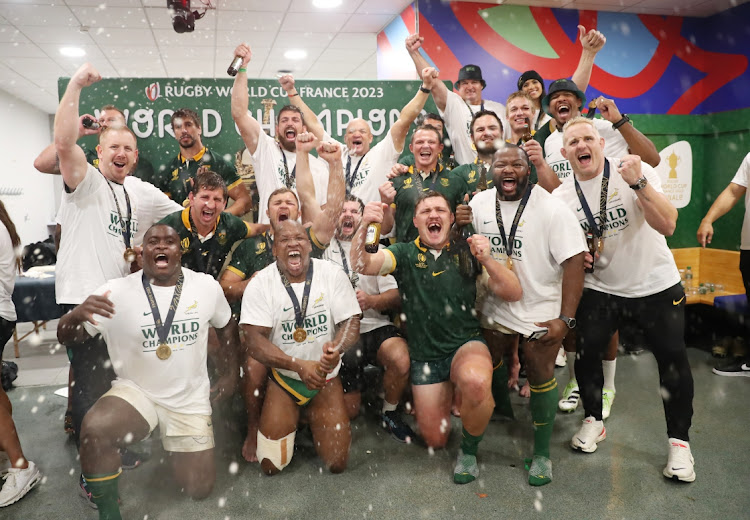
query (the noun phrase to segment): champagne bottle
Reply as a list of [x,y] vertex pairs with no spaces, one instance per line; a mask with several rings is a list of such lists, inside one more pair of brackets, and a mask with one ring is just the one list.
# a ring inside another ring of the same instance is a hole
[[597,244],[597,239],[591,231],[587,231],[585,235],[588,248],[589,252],[592,256],[592,263],[591,267],[584,268],[585,273],[594,273],[594,264],[596,256]]
[[227,70],[228,75],[233,77],[237,75],[242,64],[243,58],[240,56],[235,56]]

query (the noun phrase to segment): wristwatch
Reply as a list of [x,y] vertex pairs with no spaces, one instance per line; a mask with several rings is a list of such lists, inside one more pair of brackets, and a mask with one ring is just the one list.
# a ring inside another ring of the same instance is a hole
[[640,190],[645,188],[648,183],[647,178],[643,176],[637,180],[635,184],[631,185],[630,184],[630,188],[636,191]]
[[573,329],[576,327],[576,323],[577,323],[575,318],[571,318],[561,314],[558,318],[563,321],[569,329]]
[[424,93],[429,94],[431,93],[431,89],[426,88],[424,85],[421,85],[419,88],[420,91]]

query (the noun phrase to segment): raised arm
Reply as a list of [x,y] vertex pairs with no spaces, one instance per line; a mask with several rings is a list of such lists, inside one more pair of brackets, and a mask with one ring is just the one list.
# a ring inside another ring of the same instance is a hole
[[322,141],[324,137],[325,131],[316,115],[307,105],[302,99],[295,86],[295,82],[294,78],[291,74],[287,74],[278,79],[281,86],[287,94],[290,104],[299,108],[302,112],[305,126],[317,139]]
[[599,31],[592,29],[587,33],[584,26],[578,25],[579,35],[579,39],[583,48],[582,54],[577,67],[571,79],[581,91],[585,92],[588,86],[592,72],[593,67],[596,54],[601,50],[606,42],[606,37]]
[[240,134],[248,150],[251,154],[255,153],[262,130],[261,126],[256,119],[252,117],[248,110],[249,96],[247,81],[247,75],[245,69],[251,58],[251,51],[248,45],[244,43],[238,46],[234,52],[234,56],[241,56],[243,59],[241,67],[235,79],[232,91],[231,102],[231,114],[240,132]]
[[[323,142],[318,145],[317,150],[319,157],[327,162],[329,167],[328,189],[326,203],[323,208],[318,207],[319,214],[312,221],[312,230],[317,240],[322,244],[328,244],[334,234],[339,217],[342,211],[346,194],[345,185],[345,180],[341,155],[341,149],[338,143]],[[312,183],[312,174],[309,179]]]
[[[403,151],[405,139],[410,127],[423,108],[430,94],[419,89],[413,98],[402,110],[397,121],[393,125],[390,130],[395,149],[399,152]],[[429,91],[433,89],[436,83],[439,83],[438,76],[438,71],[431,67],[426,67],[422,72],[422,86]]]
[[544,151],[541,145],[538,141],[532,139],[523,144],[523,149],[525,150],[537,173],[538,184],[550,193],[559,186],[561,182],[556,174],[545,160]]
[[[44,149],[34,161],[34,166],[40,173],[54,174],[59,175],[60,171],[54,143],[52,143]],[[99,133],[101,129],[93,129],[84,127],[81,121],[85,118],[96,119],[93,115],[87,114],[79,116],[78,134],[79,138],[86,135],[95,135]]]
[[[411,34],[405,41],[406,48],[415,65],[419,77],[423,79],[423,71],[428,68],[431,68],[426,60],[419,51],[425,39],[417,34]],[[444,111],[447,101],[448,89],[442,81],[435,81],[432,89],[432,95],[437,107],[440,111]]]
[[107,318],[111,317],[115,312],[114,305],[108,297],[110,292],[108,291],[101,295],[91,295],[82,303],[74,308],[73,310],[61,317],[58,325],[57,332],[58,341],[62,344],[67,345],[71,345],[81,343],[90,337],[83,325],[87,322],[97,326],[94,315],[101,316]]
[[78,138],[79,110],[80,96],[82,89],[102,79],[99,73],[90,63],[85,63],[72,76],[58,107],[54,123],[54,141],[55,151],[59,160],[59,169],[65,184],[70,190],[74,190],[84,180],[87,170],[87,164],[84,152],[76,143]]
[[377,202],[370,202],[365,206],[362,221],[359,229],[353,238],[351,248],[350,259],[353,270],[361,274],[370,275],[379,275],[386,258],[386,254],[381,250],[374,253],[368,253],[365,249],[365,244],[367,228],[372,222],[382,223],[383,217],[383,207],[388,205]]
[[712,224],[735,206],[744,196],[746,192],[746,187],[731,182],[716,199],[701,222],[697,232],[697,238],[702,247],[706,247],[706,245],[711,243],[714,232]]
[[625,140],[628,146],[629,152],[634,155],[638,155],[642,160],[653,167],[655,167],[660,163],[661,158],[653,142],[638,130],[629,122],[623,122],[624,116],[620,112],[613,100],[600,97],[596,100],[597,108],[604,119],[610,122],[614,125],[619,124],[617,129]]
[[[638,203],[643,210],[646,221],[650,226],[664,236],[671,236],[675,231],[678,215],[678,211],[665,195],[656,191],[651,184],[647,183],[645,187],[636,191]],[[623,180],[630,185],[635,185],[643,175],[642,170],[642,165],[640,157],[633,155],[628,155],[620,159],[620,163],[617,168],[618,173],[622,176]]]
[[240,183],[228,190],[229,198],[233,200],[233,204],[226,209],[227,212],[236,216],[241,217],[252,210],[252,200],[249,192],[244,183]]

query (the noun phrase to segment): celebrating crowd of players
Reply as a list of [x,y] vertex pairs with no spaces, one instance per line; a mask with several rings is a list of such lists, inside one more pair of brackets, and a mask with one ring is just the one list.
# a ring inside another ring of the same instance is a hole
[[[61,236],[56,284],[57,300],[70,310],[60,321],[58,337],[69,349],[73,367],[72,418],[81,458],[81,491],[105,519],[120,518],[117,485],[127,447],[147,437],[157,426],[179,485],[192,497],[207,497],[215,479],[212,408],[239,390],[247,410],[247,432],[241,454],[271,476],[290,464],[301,417],[308,424],[319,456],[332,473],[346,470],[351,440],[350,422],[359,412],[368,363],[383,367],[381,423],[397,440],[441,448],[448,442],[452,412],[461,418],[461,439],[453,474],[455,483],[468,483],[479,477],[477,451],[493,413],[512,416],[508,389],[519,377],[519,348],[523,353],[534,431],[533,452],[528,460],[528,483],[539,486],[552,481],[550,440],[559,399],[554,362],[565,340],[571,379],[558,406],[571,412],[581,399],[585,417],[570,447],[591,454],[606,437],[604,422],[614,397],[614,369],[602,370],[610,345],[623,324],[636,323],[656,358],[667,423],[668,455],[664,476],[691,483],[695,478],[688,434],[692,416],[693,385],[684,342],[684,292],[665,238],[674,231],[678,213],[664,195],[653,167],[660,161],[654,146],[608,98],[594,100],[600,119],[581,116],[594,57],[606,41],[601,33],[580,28],[582,56],[574,77],[545,84],[535,70],[523,73],[505,105],[481,98],[485,83],[479,66],[464,65],[451,91],[419,52],[422,39],[414,34],[405,41],[422,83],[383,139],[375,145],[367,121],[352,119],[341,144],[332,139],[298,93],[291,75],[279,79],[290,101],[276,113],[275,137],[267,135],[248,110],[247,66],[252,52],[244,43],[234,53],[243,59],[232,90],[231,113],[254,165],[260,204],[258,224],[238,218],[250,209],[250,194],[221,155],[203,145],[199,117],[188,108],[175,111],[171,125],[181,150],[169,168],[130,176],[143,161],[122,113],[111,105],[102,109],[96,158],[88,157],[75,142],[86,133],[78,108],[82,91],[102,78],[91,64],[83,65],[70,80],[55,117],[54,142],[34,163],[39,170],[62,175],[65,187],[59,217]],[[407,134],[431,95],[440,113],[424,115],[406,144]],[[443,156],[446,133],[455,153],[455,166]],[[386,239],[380,245],[372,236],[378,228]],[[410,427],[406,413],[413,413],[417,432]],[[398,163],[407,143],[411,155]]]

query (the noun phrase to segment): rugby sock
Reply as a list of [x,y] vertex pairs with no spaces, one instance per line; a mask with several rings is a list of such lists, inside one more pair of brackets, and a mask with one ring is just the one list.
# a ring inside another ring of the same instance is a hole
[[569,371],[570,380],[576,380],[575,371],[576,352],[566,352],[567,364]]
[[396,411],[398,407],[398,403],[394,404],[388,402],[388,401],[384,400],[383,402],[382,413],[391,412]]
[[118,502],[119,497],[118,486],[118,478],[122,471],[120,468],[116,473],[108,474],[88,475],[84,475],[89,492],[91,493],[92,501],[97,505],[99,514],[99,520],[122,520]]
[[603,360],[602,364],[604,380],[603,388],[610,390],[615,391],[615,383],[616,363],[616,359],[614,360]]
[[483,433],[478,436],[473,436],[462,427],[462,437],[460,447],[464,454],[476,456],[479,444],[483,438]]
[[558,395],[556,378],[552,379],[544,383],[537,385],[530,385],[531,394],[530,403],[530,407],[534,428],[534,456],[539,455],[549,459],[550,455],[549,448],[550,441],[557,409],[557,403]]
[[479,470],[475,455],[471,455],[464,453],[462,449],[459,449],[456,465],[454,469],[454,482],[458,484],[465,484],[473,481],[479,476]]
[[514,415],[510,400],[510,395],[508,387],[508,372],[507,367],[502,360],[493,368],[492,387],[492,392],[495,403],[495,411],[501,415],[513,419]]

